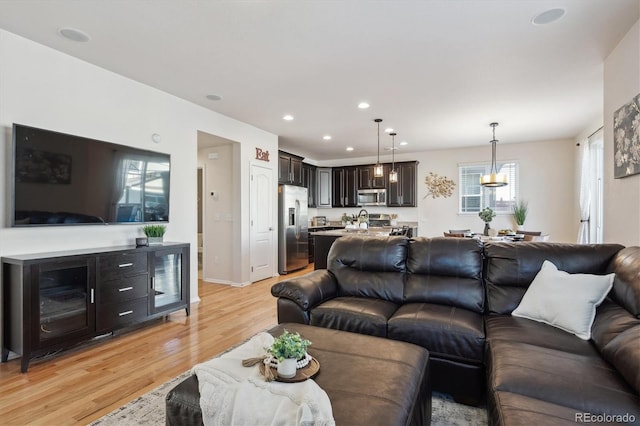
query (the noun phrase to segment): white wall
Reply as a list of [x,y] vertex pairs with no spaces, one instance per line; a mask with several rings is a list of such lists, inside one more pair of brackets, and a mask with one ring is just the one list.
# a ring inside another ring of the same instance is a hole
[[613,155],[614,157],[613,114],[618,109],[640,93],[640,20],[631,29],[607,58],[604,64],[604,213],[604,241],[620,243],[624,245],[640,245],[640,174],[618,179],[614,179]]
[[[129,225],[16,228],[7,228],[10,191],[11,127],[14,122],[136,147],[169,153],[171,157],[171,200],[170,221],[166,236],[169,241],[189,242],[191,246],[191,300],[197,300],[197,214],[196,191],[197,149],[198,130],[239,142],[240,171],[234,176],[236,188],[242,188],[237,226],[239,237],[231,242],[237,255],[234,259],[234,281],[245,282],[249,280],[249,165],[255,154],[255,147],[277,152],[277,136],[224,116],[0,29],[0,162],[4,171],[0,176],[0,256],[72,249],[132,244],[136,236],[142,235],[141,226]],[[153,133],[161,134],[162,142],[157,145],[150,140]],[[274,201],[277,193],[274,186]]]
[[[574,156],[577,148],[574,140],[562,140],[518,144],[498,143],[497,148],[497,161],[514,160],[519,162],[520,198],[529,202],[529,213],[524,229],[539,231],[549,234],[552,241],[567,242],[575,242],[579,222],[574,197],[575,188]],[[396,155],[396,161],[419,161],[417,177],[417,208],[398,208],[370,207],[367,211],[377,213],[398,213],[398,221],[417,221],[419,236],[442,236],[442,232],[452,229],[471,229],[476,232],[482,232],[484,224],[477,214],[458,214],[459,181],[458,176],[458,165],[464,163],[491,162],[491,145],[487,143],[486,146],[423,152],[409,155],[401,154]],[[424,198],[427,192],[424,180],[429,171],[453,179],[457,185],[451,198]],[[315,209],[311,215],[325,215],[331,220],[338,220],[343,212],[350,214],[357,213],[358,209],[332,208],[334,209]],[[497,215],[491,223],[491,227],[497,229],[516,228],[511,214]],[[375,162],[375,158],[366,158],[359,161],[320,162],[322,166],[337,166],[349,164],[365,164]],[[381,157],[381,161],[389,162],[391,158]]]

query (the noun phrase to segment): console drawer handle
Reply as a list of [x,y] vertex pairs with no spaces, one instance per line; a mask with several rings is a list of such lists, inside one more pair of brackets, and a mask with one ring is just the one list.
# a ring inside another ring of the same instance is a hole
[[121,288],[117,290],[120,292],[128,291],[133,289],[133,287],[124,287],[126,288]]
[[128,315],[133,313],[133,311],[131,310],[123,312],[122,312],[118,314],[120,317]]
[[133,263],[126,263],[122,264],[119,264],[118,267],[120,268],[133,266]]

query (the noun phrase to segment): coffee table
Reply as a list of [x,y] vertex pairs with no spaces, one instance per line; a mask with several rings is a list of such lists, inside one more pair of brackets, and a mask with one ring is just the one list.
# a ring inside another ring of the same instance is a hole
[[[291,332],[297,332],[313,342],[308,352],[320,362],[320,372],[314,379],[327,394],[332,404],[333,415],[337,425],[429,425],[431,416],[431,389],[429,377],[429,352],[418,345],[376,337],[300,324],[279,324],[267,332],[277,337],[286,329]],[[166,397],[166,425],[202,425],[197,376],[193,375],[186,379],[171,390]]]

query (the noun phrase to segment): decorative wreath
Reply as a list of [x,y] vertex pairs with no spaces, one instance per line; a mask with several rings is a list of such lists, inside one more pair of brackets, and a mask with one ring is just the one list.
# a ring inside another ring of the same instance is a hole
[[430,173],[425,177],[425,183],[427,187],[428,192],[423,199],[429,196],[433,198],[443,197],[447,198],[451,196],[456,185],[452,179],[449,179],[445,176],[440,176],[432,172],[428,172]]

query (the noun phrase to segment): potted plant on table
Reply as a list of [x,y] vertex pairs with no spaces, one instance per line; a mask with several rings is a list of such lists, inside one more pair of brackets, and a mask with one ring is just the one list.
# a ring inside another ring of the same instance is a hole
[[484,235],[487,236],[489,235],[489,231],[490,227],[489,224],[491,221],[496,215],[496,214],[491,208],[487,207],[480,211],[479,213],[479,217],[485,222]]
[[163,237],[166,230],[166,225],[155,225],[146,225],[143,227],[143,231],[147,237],[149,245],[163,245]]
[[528,202],[524,201],[517,201],[513,206],[513,216],[515,221],[517,225],[517,230],[522,230],[526,219],[528,208]]
[[301,337],[299,333],[291,333],[286,330],[281,336],[275,339],[268,351],[273,357],[277,358],[278,362],[277,370],[278,376],[285,378],[293,378],[296,374],[298,360],[305,359],[307,347],[311,345],[310,341]]

